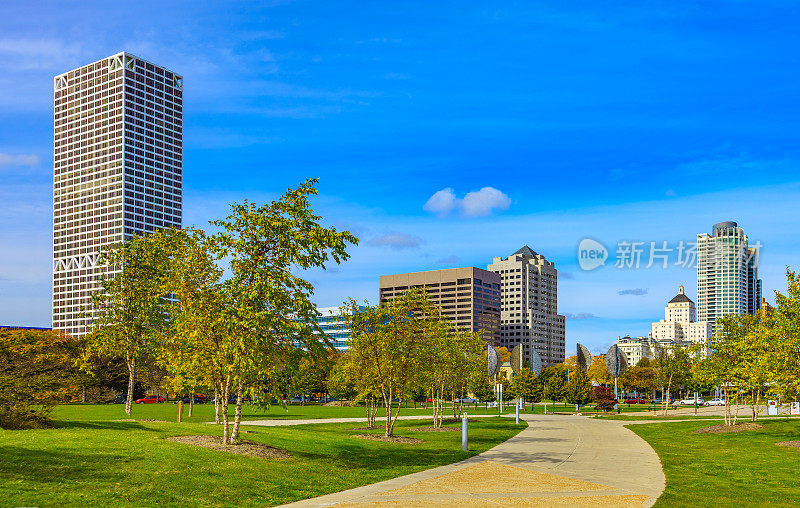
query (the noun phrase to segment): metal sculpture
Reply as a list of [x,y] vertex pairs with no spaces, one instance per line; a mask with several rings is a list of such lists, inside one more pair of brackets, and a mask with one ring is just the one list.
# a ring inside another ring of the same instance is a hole
[[511,368],[515,374],[520,374],[522,371],[524,362],[523,359],[523,348],[522,344],[518,344],[518,345],[514,347],[511,353],[510,360]]
[[614,377],[621,377],[627,369],[628,365],[625,353],[619,349],[618,345],[613,344],[606,355],[606,366],[609,373]]
[[591,365],[592,361],[592,357],[588,349],[584,346],[578,343],[577,346],[577,365],[581,368],[586,372]]
[[615,400],[618,396],[617,378],[624,374],[628,366],[627,359],[625,353],[620,350],[617,344],[613,344],[606,354],[606,366],[608,371],[614,378],[614,392]]
[[488,375],[491,379],[498,373],[502,363],[502,358],[498,350],[490,345],[487,348],[487,365]]
[[543,367],[541,357],[536,351],[532,349],[531,352],[531,369],[537,377],[540,375]]

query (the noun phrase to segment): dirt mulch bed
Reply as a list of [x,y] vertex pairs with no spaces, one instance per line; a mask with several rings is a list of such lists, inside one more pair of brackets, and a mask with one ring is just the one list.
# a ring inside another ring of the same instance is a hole
[[460,428],[456,427],[442,427],[438,428],[434,427],[420,427],[416,428],[412,428],[408,430],[418,432],[455,432],[461,430]]
[[350,430],[375,430],[380,429],[385,427],[382,426],[375,426],[371,427],[362,427],[347,429]]
[[703,434],[707,433],[711,434],[724,433],[733,433],[747,431],[754,431],[764,429],[763,425],[752,422],[741,422],[743,423],[738,423],[734,426],[722,424],[701,428],[693,432],[693,434]]
[[255,442],[242,440],[236,445],[226,445],[222,444],[222,440],[220,436],[197,435],[183,436],[166,437],[167,440],[201,447],[214,450],[259,458],[272,459],[286,459],[291,457],[290,453],[282,449]]
[[423,443],[424,441],[420,439],[406,437],[400,436],[392,436],[388,437],[382,434],[355,434],[350,437],[368,440],[376,441],[397,443],[404,444],[414,444]]
[[775,444],[779,446],[791,447],[800,448],[800,441],[785,441],[783,442],[776,442]]
[[118,419],[113,421],[118,422],[148,422],[169,423],[173,423],[175,422],[164,421],[166,420],[152,419]]

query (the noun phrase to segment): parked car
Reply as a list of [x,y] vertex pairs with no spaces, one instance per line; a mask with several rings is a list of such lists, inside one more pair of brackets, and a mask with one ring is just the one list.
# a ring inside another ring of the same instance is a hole
[[665,402],[667,402],[671,404],[674,403],[674,398],[671,397],[667,400],[669,401],[666,401],[662,398],[657,398],[652,400],[651,402],[654,404],[662,404]]
[[[195,396],[194,399],[193,403],[196,404],[201,404],[205,403],[207,399],[202,398],[198,396]],[[187,395],[181,399],[184,404],[189,404],[190,402],[190,396]],[[177,400],[174,402],[176,403],[179,401]]]
[[724,406],[725,404],[725,399],[723,398],[716,398],[705,401],[704,405],[707,406]]
[[459,402],[467,404],[472,404],[477,403],[477,399],[469,397],[463,397],[465,398],[457,399],[456,398],[456,402]]
[[143,398],[138,399],[134,402],[138,404],[159,403],[165,403],[165,398],[161,396],[157,395],[148,395]]
[[127,395],[125,394],[118,394],[112,399],[107,400],[103,403],[110,404],[125,404],[127,400]]
[[[693,398],[689,398],[674,402],[675,405],[685,405],[694,406],[695,404],[695,399]],[[701,397],[697,397],[696,401],[698,405],[704,405],[704,401]]]
[[624,403],[629,404],[646,404],[648,401],[644,399],[640,398],[632,398],[624,400]]

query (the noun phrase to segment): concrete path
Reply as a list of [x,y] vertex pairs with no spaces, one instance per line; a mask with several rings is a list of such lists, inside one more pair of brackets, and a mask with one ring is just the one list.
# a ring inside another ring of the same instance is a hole
[[629,422],[595,420],[577,416],[539,415],[523,415],[529,426],[516,436],[481,454],[464,461],[345,491],[285,505],[295,507],[358,507],[413,506],[436,507],[496,505],[502,506],[651,506],[665,488],[665,479],[658,456],[646,442],[622,425]]
[[[366,418],[362,417],[348,417],[344,418],[301,419],[285,419],[243,420],[240,425],[267,426],[265,427],[282,426],[287,426],[313,424],[344,423],[366,423]],[[397,418],[400,420],[432,420],[432,414],[425,415],[402,415]],[[376,417],[375,422],[377,426],[385,425],[386,418],[385,417]],[[495,417],[498,415],[475,415],[469,417],[471,418],[478,418]],[[445,414],[445,418],[452,418],[452,414],[449,417]]]

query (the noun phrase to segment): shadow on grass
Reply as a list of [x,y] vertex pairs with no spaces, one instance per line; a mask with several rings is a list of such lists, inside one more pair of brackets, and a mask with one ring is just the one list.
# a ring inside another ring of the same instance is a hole
[[103,430],[135,431],[162,432],[165,429],[156,429],[143,425],[143,423],[165,423],[163,422],[125,422],[103,421],[77,421],[62,420],[54,422],[54,428],[59,430],[78,429]]
[[0,445],[0,476],[7,481],[21,480],[30,485],[45,484],[64,484],[94,480],[102,476],[106,482],[122,481],[125,476],[119,472],[119,463],[135,461],[136,459],[126,454],[106,449],[102,451],[94,450],[79,451],[71,450],[44,450],[5,445]]

